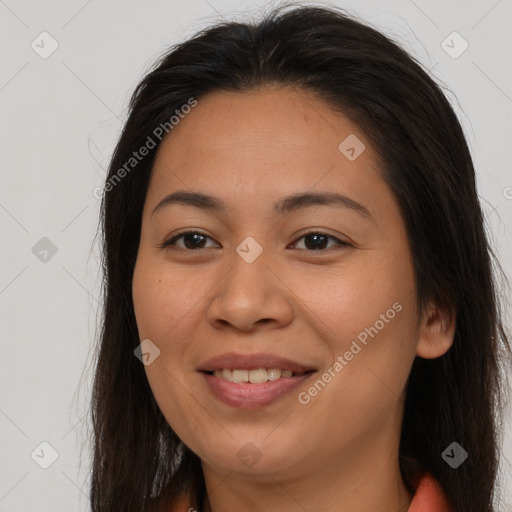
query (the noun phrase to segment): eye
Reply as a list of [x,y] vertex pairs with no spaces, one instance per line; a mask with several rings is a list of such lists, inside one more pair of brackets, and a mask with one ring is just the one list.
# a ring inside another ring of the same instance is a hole
[[306,249],[311,249],[316,251],[321,249],[325,249],[326,241],[329,239],[334,240],[339,243],[337,245],[345,246],[349,246],[349,244],[331,235],[318,231],[309,231],[303,235],[299,238],[297,240],[305,239],[305,241],[310,241],[305,243]]
[[174,243],[182,237],[185,243],[185,247],[181,247],[177,246],[178,248],[187,250],[202,249],[203,247],[204,239],[211,238],[204,234],[200,232],[194,231],[187,231],[181,233],[166,241],[159,247],[164,248],[173,245],[177,245]]
[[[163,248],[174,245],[180,249],[188,250],[203,249],[205,239],[213,240],[208,236],[200,232],[194,231],[187,231],[178,234],[163,243],[160,247]],[[326,242],[330,239],[338,242],[337,245],[346,246],[351,245],[331,235],[318,231],[311,231],[306,233],[296,240],[306,239],[305,250],[312,250],[317,251],[326,248]],[[175,243],[178,239],[183,239],[184,243],[184,247],[181,247]]]

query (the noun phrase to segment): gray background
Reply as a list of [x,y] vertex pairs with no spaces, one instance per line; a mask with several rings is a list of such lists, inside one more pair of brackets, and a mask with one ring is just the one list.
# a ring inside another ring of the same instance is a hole
[[[266,1],[190,0],[182,4],[175,1],[0,1],[0,65],[1,153],[0,224],[3,232],[0,253],[0,313],[2,338],[0,419],[1,445],[0,488],[0,512],[88,510],[88,494],[90,452],[87,437],[90,427],[88,412],[94,347],[100,300],[100,258],[95,238],[100,204],[93,191],[103,184],[107,164],[126,114],[128,96],[156,56],[172,43],[178,42],[220,18],[246,20],[271,4]],[[512,73],[510,68],[512,15],[512,1],[367,0],[334,2],[392,37],[410,51],[442,83],[464,127],[478,172],[478,184],[492,241],[509,279],[512,275],[512,176],[509,155],[512,121]],[[503,512],[512,508],[512,483],[511,468],[512,432],[508,415],[502,465]],[[510,307],[505,318],[510,327]],[[51,44],[59,46],[50,56]]]

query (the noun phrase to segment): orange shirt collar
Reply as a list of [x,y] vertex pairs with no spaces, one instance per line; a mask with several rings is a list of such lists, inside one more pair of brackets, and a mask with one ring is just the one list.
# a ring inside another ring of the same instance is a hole
[[411,503],[408,512],[451,512],[452,510],[448,500],[440,484],[429,472],[425,472],[419,479],[416,487],[416,491]]

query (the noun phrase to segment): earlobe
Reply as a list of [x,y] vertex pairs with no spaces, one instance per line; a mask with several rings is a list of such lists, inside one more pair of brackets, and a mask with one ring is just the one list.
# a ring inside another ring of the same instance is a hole
[[454,310],[448,308],[444,309],[437,306],[430,306],[424,316],[421,323],[418,338],[416,355],[426,359],[433,359],[442,356],[449,350],[453,343],[456,323],[456,314]]

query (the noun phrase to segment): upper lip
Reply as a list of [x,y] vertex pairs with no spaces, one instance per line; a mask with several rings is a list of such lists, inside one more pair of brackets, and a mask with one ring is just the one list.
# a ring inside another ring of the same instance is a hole
[[301,374],[315,369],[314,367],[296,362],[287,358],[268,353],[258,353],[246,355],[230,352],[209,359],[200,365],[199,371],[208,372],[224,369],[235,369],[248,370],[262,368],[274,368],[284,370],[291,370],[292,372]]

